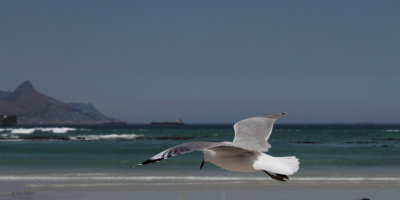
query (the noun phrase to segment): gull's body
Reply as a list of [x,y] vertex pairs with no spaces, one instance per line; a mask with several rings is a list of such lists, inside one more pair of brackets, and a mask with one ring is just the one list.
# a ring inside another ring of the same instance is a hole
[[237,153],[235,152],[231,152],[226,150],[218,151],[206,149],[204,151],[203,149],[204,155],[204,161],[206,162],[210,162],[222,168],[230,171],[241,172],[253,172],[257,171],[253,166],[253,160],[256,160],[258,156],[257,152],[246,151]]
[[203,151],[203,161],[200,168],[202,168],[205,162],[210,162],[226,170],[238,172],[250,172],[263,171],[276,180],[284,181],[288,179],[287,175],[293,175],[299,168],[299,162],[297,158],[293,156],[285,157],[274,157],[264,153],[272,146],[267,141],[272,131],[273,125],[277,118],[286,113],[277,113],[279,114],[268,115],[250,118],[238,122],[234,125],[235,135],[233,142],[192,142],[186,143],[172,147],[154,156],[138,165],[144,165],[154,163],[175,155],[192,152],[193,151]]

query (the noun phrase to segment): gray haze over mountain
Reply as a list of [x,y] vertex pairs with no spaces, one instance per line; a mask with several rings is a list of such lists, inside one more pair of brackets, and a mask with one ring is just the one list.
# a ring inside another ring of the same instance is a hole
[[8,92],[0,91],[0,99],[1,99],[9,95],[10,94],[12,93],[10,92]]
[[0,1],[0,91],[11,91],[24,80],[30,80],[39,91],[66,102],[91,102],[107,116],[138,123],[174,120],[181,117],[186,123],[232,123],[243,118],[267,113],[289,112],[279,123],[308,123],[355,122],[400,123],[400,89],[399,84],[400,66],[400,25],[400,1],[163,1],[40,1]]

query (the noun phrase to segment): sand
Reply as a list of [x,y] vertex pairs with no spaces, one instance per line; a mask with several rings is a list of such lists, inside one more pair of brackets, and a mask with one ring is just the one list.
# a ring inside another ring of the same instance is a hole
[[0,181],[0,200],[65,200],[107,200],[111,199],[115,200],[130,199],[147,200],[160,199],[199,200],[212,199],[231,200],[284,199],[319,199],[330,200],[347,199],[351,200],[362,199],[373,199],[398,200],[400,196],[400,182],[397,180],[385,180],[373,181],[369,180],[357,181],[315,181],[294,180],[284,183],[271,180],[258,181],[142,181],[90,180],[86,180],[65,180],[61,181],[53,180],[4,180]]

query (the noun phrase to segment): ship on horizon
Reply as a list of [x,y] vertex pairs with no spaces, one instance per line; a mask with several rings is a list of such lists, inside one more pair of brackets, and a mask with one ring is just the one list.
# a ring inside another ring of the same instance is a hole
[[184,123],[182,119],[179,119],[174,122],[153,122],[149,123],[152,125],[163,126],[173,126],[180,125],[184,125]]

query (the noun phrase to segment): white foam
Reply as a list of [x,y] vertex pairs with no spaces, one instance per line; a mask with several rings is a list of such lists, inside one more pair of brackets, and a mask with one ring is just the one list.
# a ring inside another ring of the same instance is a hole
[[143,136],[144,135],[130,134],[110,134],[106,135],[82,135],[71,137],[69,138],[72,140],[110,140],[123,139],[127,140],[131,139],[135,139],[135,138]]
[[56,127],[54,128],[40,128],[39,130],[43,131],[44,132],[62,133],[65,133],[69,131],[73,131],[77,130],[76,128],[60,127],[61,128]]
[[[137,176],[86,176],[82,175],[80,176],[0,176],[0,181],[19,180],[107,180],[111,181],[118,180],[124,181],[122,180],[130,181],[128,180],[137,181],[264,181],[268,178],[264,177],[232,177],[200,176]],[[344,182],[350,182],[373,181],[400,181],[400,177],[294,177],[289,180],[299,182],[327,181]]]
[[6,129],[9,130],[11,133],[16,134],[30,134],[34,132],[35,130],[35,128],[17,128],[15,129]]
[[69,131],[73,131],[77,130],[76,128],[62,127],[56,127],[42,128],[37,127],[33,128],[11,128],[3,129],[3,131],[10,131],[10,133],[15,134],[31,134],[35,132],[36,131],[48,132],[59,133],[65,133]]
[[[6,138],[8,140],[12,140],[19,139],[19,136],[11,135],[12,134],[3,133],[5,134],[1,134],[0,137],[1,138]],[[3,139],[2,141],[4,141]]]
[[389,129],[384,131],[388,132],[400,132],[400,130],[398,129]]

